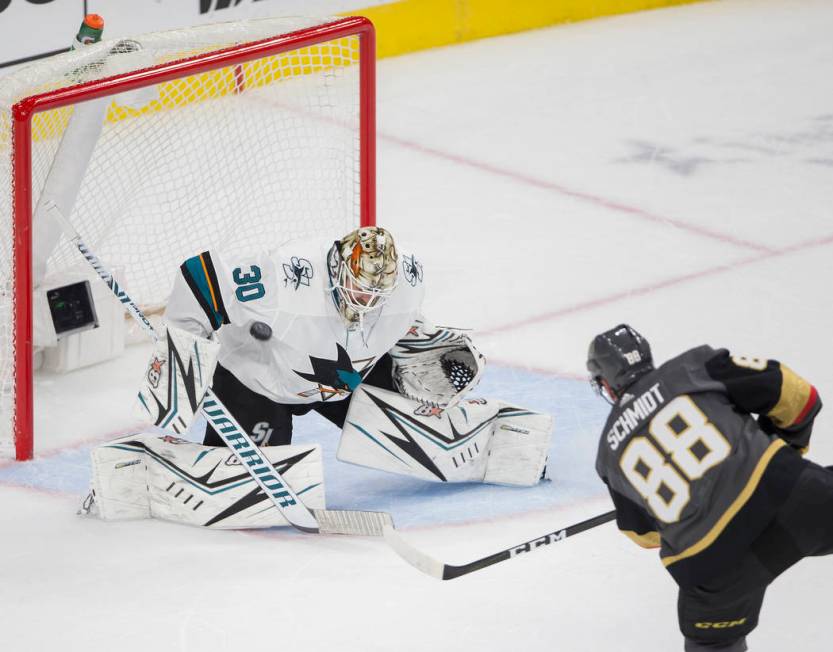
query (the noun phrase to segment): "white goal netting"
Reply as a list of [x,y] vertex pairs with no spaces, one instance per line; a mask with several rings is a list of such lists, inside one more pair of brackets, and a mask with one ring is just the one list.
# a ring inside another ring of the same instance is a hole
[[[78,152],[78,189],[57,189],[71,206],[70,221],[107,266],[122,270],[123,285],[143,308],[163,307],[179,264],[188,257],[212,247],[231,254],[273,247],[290,239],[316,234],[335,239],[361,222],[360,56],[359,36],[345,36],[248,61],[155,82],[146,88],[34,114],[31,134],[34,283],[85,267],[69,241],[39,224],[38,201],[56,182],[48,180],[73,112],[98,102],[101,107],[100,133],[82,136],[90,152]],[[0,90],[0,456],[8,456],[13,444],[15,406],[28,390],[16,374],[14,325],[21,308],[14,299],[16,269],[14,239],[27,236],[14,230],[14,162],[20,151],[13,137],[13,106],[24,98],[61,88],[127,75],[138,69],[151,69],[150,78],[158,77],[180,59],[210,60],[209,53],[287,33],[310,30],[338,19],[287,18],[220,24],[140,36],[125,42],[106,41],[39,62],[4,78]]]

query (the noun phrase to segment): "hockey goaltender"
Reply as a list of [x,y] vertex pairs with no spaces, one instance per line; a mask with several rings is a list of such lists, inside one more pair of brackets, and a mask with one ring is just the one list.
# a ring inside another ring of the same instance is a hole
[[483,373],[484,359],[463,330],[430,325],[422,316],[423,267],[414,255],[399,251],[389,231],[379,227],[362,227],[335,241],[299,240],[260,254],[229,259],[208,251],[184,261],[177,275],[165,316],[166,328],[153,353],[139,391],[140,406],[152,425],[146,433],[124,437],[93,450],[93,478],[85,510],[107,520],[152,517],[217,528],[248,528],[284,525],[287,521],[258,488],[212,426],[206,427],[202,445],[189,440],[201,426],[200,405],[209,386],[308,508],[320,509],[326,506],[320,445],[292,445],[293,419],[314,410],[341,429],[338,460],[440,482],[479,482],[529,486],[537,484],[544,475],[552,428],[552,417],[493,399],[466,398]]

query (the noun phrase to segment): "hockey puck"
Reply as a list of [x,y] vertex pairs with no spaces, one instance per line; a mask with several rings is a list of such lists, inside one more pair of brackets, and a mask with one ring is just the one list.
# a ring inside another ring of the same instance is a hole
[[270,326],[264,322],[256,321],[251,324],[250,333],[255,340],[266,341],[272,337],[272,330]]

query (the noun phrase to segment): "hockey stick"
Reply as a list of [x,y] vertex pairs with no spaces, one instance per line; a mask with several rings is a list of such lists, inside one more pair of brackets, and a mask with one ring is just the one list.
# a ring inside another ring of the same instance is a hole
[[[392,520],[389,514],[381,512],[367,512],[343,510],[309,510],[301,501],[211,389],[206,392],[201,407],[202,413],[245,469],[260,487],[292,527],[307,533],[352,534],[381,536],[384,526],[392,526]],[[44,208],[62,227],[75,246],[132,316],[156,343],[159,335],[142,311],[120,286],[94,253],[86,246],[79,234],[53,201],[47,201]]]
[[556,543],[576,534],[588,530],[615,519],[616,514],[614,510],[523,543],[474,561],[460,565],[450,565],[438,561],[407,543],[393,527],[387,526],[383,528],[386,541],[404,560],[419,570],[437,579],[446,580],[453,579],[515,557],[524,553],[532,552],[550,544]]

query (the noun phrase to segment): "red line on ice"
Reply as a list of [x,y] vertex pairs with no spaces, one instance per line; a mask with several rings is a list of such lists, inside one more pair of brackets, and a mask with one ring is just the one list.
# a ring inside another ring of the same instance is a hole
[[481,335],[490,335],[509,331],[539,323],[556,320],[562,317],[618,302],[631,297],[647,295],[656,291],[725,272],[786,255],[828,245],[833,243],[833,234],[788,246],[770,253],[745,258],[732,263],[716,266],[699,271],[665,279],[652,284],[618,292],[610,295],[563,307],[543,314],[477,331]]
[[642,209],[586,192],[573,190],[555,182],[539,179],[462,156],[446,152],[398,137],[379,133],[378,138],[406,148],[506,178],[542,189],[554,191],[565,196],[641,219],[656,223],[666,224],[695,235],[730,244],[744,249],[762,252],[775,252],[770,247],[682,221],[657,215]]

